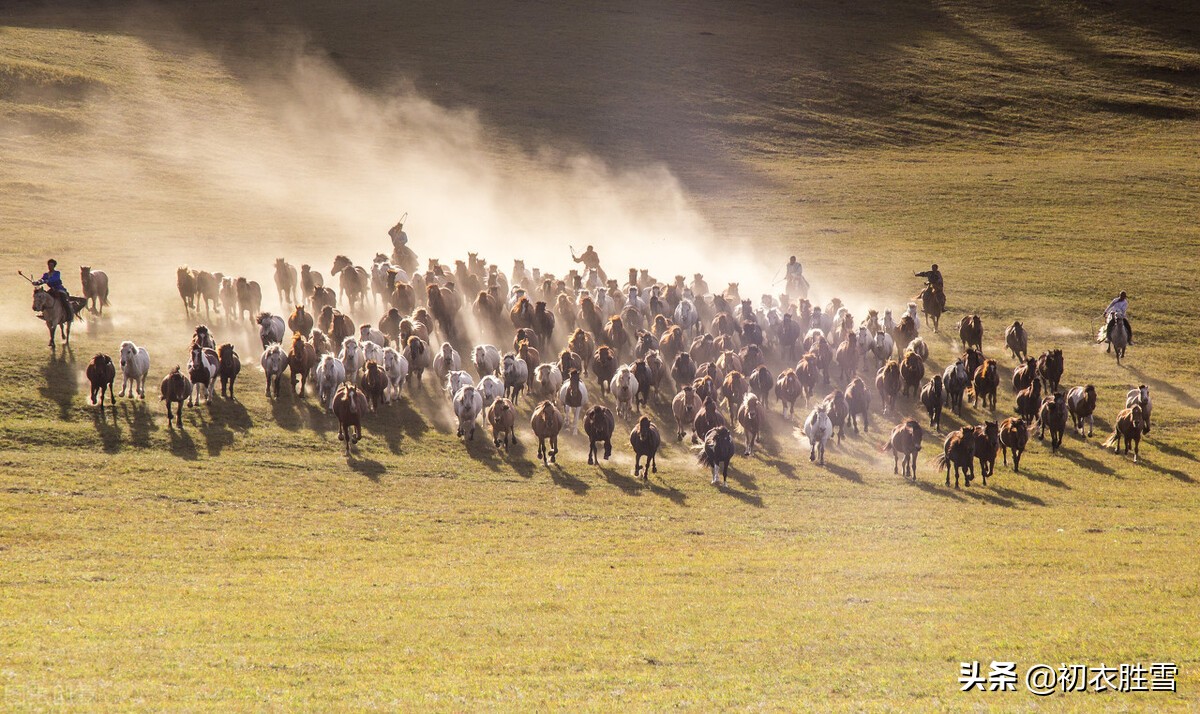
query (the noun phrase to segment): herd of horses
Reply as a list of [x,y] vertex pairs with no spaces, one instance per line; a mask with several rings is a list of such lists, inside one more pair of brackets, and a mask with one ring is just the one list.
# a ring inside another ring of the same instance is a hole
[[[900,418],[880,450],[893,453],[895,472],[916,480],[917,457],[929,429],[941,434],[943,409],[962,416],[966,404],[985,413],[983,424],[950,430],[934,463],[958,484],[974,481],[976,460],[985,485],[994,472],[997,451],[1018,470],[1030,436],[1050,433],[1052,451],[1060,447],[1068,424],[1089,437],[1098,394],[1092,384],[1062,390],[1063,352],[1055,348],[1031,357],[1025,327],[1017,320],[1004,330],[1004,343],[1017,365],[1011,376],[1016,416],[993,422],[1001,379],[999,363],[984,354],[984,325],[979,315],[964,315],[958,326],[963,353],[941,371],[932,370],[916,301],[898,312],[870,310],[859,320],[836,298],[824,307],[784,295],[743,300],[736,282],[712,291],[701,274],[660,282],[644,270],[630,269],[624,284],[590,269],[557,276],[516,263],[508,274],[472,253],[452,267],[430,259],[426,270],[407,270],[382,253],[364,267],[339,254],[332,264],[329,287],[320,272],[277,259],[273,273],[278,302],[291,308],[287,317],[262,311],[262,286],[250,279],[179,267],[176,286],[189,318],[202,312],[209,324],[258,326],[266,396],[280,400],[284,376],[293,397],[313,396],[337,418],[345,455],[349,458],[369,414],[384,420],[390,403],[426,386],[428,374],[447,397],[463,440],[472,440],[481,421],[490,430],[494,447],[505,451],[516,441],[519,413],[527,408],[539,460],[554,464],[564,430],[587,435],[589,465],[610,458],[618,421],[628,423],[635,475],[655,473],[662,440],[654,409],[670,414],[675,439],[690,439],[715,483],[723,483],[736,452],[734,433],[743,435],[743,455],[751,456],[766,426],[772,397],[789,424],[801,398],[808,413],[801,425],[813,461],[824,465],[829,441],[842,442],[848,429],[868,433],[873,390],[884,414]],[[192,337],[186,367],[173,367],[160,384],[169,422],[182,429],[182,407],[214,399],[217,382],[230,400],[242,365],[232,341],[218,345],[208,325],[198,325]],[[1151,402],[1146,386],[1130,391],[1107,446],[1133,448],[1136,463],[1141,435],[1150,430]],[[120,345],[122,395],[143,397],[150,355],[130,341]],[[101,410],[118,372],[110,357],[98,353],[86,371]],[[921,404],[929,422],[900,416],[902,399]],[[925,326],[935,325],[942,306],[936,302],[936,315],[925,314]]]

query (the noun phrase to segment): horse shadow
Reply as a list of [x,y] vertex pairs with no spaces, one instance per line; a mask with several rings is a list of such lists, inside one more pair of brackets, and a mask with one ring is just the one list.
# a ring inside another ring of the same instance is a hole
[[556,463],[550,465],[549,472],[552,480],[557,486],[568,489],[576,495],[581,496],[585,495],[591,486],[577,477],[563,470],[561,466]]
[[720,492],[742,502],[758,508],[764,508],[765,506],[760,495],[745,492],[732,488],[726,483],[722,482],[719,487]]
[[248,412],[241,402],[234,400],[218,400],[209,405],[209,413],[214,422],[219,422],[222,426],[243,432],[249,431],[253,424]]
[[386,471],[386,466],[377,460],[358,458],[352,454],[347,461],[348,467],[353,471],[361,474],[374,483],[380,483],[381,477]]
[[1071,490],[1070,485],[1056,478],[1033,471],[1027,468],[1026,471],[1018,473],[1032,481],[1048,485],[1065,490]]
[[1144,456],[1139,456],[1138,465],[1142,465],[1155,472],[1170,476],[1180,481],[1187,483],[1197,483],[1194,478],[1182,470],[1169,468],[1155,463]]
[[1139,379],[1139,383],[1147,385],[1153,390],[1167,393],[1189,408],[1200,409],[1200,401],[1181,388],[1159,379],[1147,375],[1136,366],[1126,365],[1130,372]]
[[[104,452],[110,454],[118,452],[122,446],[122,433],[115,407],[108,407],[107,412],[103,412],[98,409],[93,413],[93,420],[96,431],[102,443]],[[108,412],[111,412],[112,419],[111,424],[108,420]]]
[[1114,476],[1119,479],[1122,479],[1111,466],[1102,461],[1089,457],[1080,450],[1074,449],[1065,449],[1060,447],[1058,453],[1073,463],[1088,471]]
[[862,476],[858,471],[826,460],[824,468],[835,475],[845,480],[861,485],[867,485]]
[[272,416],[274,423],[288,431],[297,431],[306,424],[299,409],[298,398],[293,394],[291,399],[286,399],[281,395],[274,397],[267,397],[271,402]]
[[937,483],[918,480],[913,482],[916,487],[923,492],[953,499],[961,502],[965,500],[958,491]]
[[198,459],[198,455],[195,442],[185,428],[181,428],[174,426],[174,420],[170,424],[168,433],[171,453],[175,456],[186,460],[193,461]]
[[68,351],[64,349],[62,359],[57,358],[54,354],[42,368],[43,386],[38,389],[42,397],[55,403],[59,409],[59,421],[73,421],[72,411],[73,401],[79,389],[79,376],[74,367],[74,359],[73,354],[67,359]]
[[968,497],[975,500],[1007,508],[1014,508],[1016,505],[1013,500],[993,494],[988,493],[980,490],[981,486],[974,488],[965,488],[962,492]]
[[127,402],[122,402],[121,410],[126,424],[130,431],[130,442],[134,447],[144,448],[150,446],[150,432],[157,430],[150,407],[143,401],[131,400]]
[[[1159,451],[1170,456],[1189,460],[1195,462],[1200,461],[1195,455],[1182,449],[1166,443],[1157,440],[1153,442]],[[1143,443],[1149,443],[1149,440],[1143,437]]]
[[1012,501],[1019,501],[1031,505],[1044,507],[1046,505],[1045,501],[1038,497],[1027,494],[1004,487],[992,485],[990,487],[994,493],[1003,498],[1008,499],[1009,503],[1004,505],[1012,506]]

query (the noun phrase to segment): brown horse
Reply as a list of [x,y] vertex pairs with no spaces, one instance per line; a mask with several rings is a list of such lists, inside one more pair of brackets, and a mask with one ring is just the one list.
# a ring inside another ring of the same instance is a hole
[[1138,461],[1140,442],[1143,431],[1143,417],[1142,408],[1138,403],[1119,412],[1113,434],[1104,443],[1104,447],[1114,447],[1114,453],[1118,453],[1121,447],[1121,442],[1124,441],[1124,453],[1128,455],[1131,443],[1134,449],[1134,464]]
[[1027,424],[1031,424],[1037,416],[1042,403],[1041,384],[1040,380],[1034,380],[1025,388],[1016,394],[1016,412]]
[[903,463],[903,477],[912,479],[915,483],[916,473],[917,457],[921,448],[923,436],[923,430],[915,420],[908,419],[895,426],[884,449],[892,451],[894,458],[894,474],[899,474],[901,459]]
[[458,337],[456,330],[457,326],[455,319],[458,311],[458,300],[457,293],[451,287],[441,287],[431,284],[426,287],[427,301],[432,318],[437,322],[438,328],[446,341],[456,341]]
[[795,402],[805,393],[795,370],[786,368],[777,379],[775,387],[775,395],[781,404],[782,416],[787,417],[790,412],[794,417]]
[[291,390],[295,395],[298,377],[300,381],[299,395],[303,396],[308,376],[316,366],[318,360],[318,356],[314,345],[306,339],[302,333],[295,331],[288,355],[288,364],[291,373],[290,378]]
[[597,445],[603,443],[604,447],[603,456],[604,460],[610,459],[612,450],[612,438],[615,428],[615,419],[610,409],[602,405],[593,405],[584,416],[584,430],[589,438],[588,465],[599,464],[600,454]]
[[107,274],[102,271],[96,271],[87,266],[81,266],[81,281],[83,297],[89,302],[89,309],[94,313],[103,314],[103,308],[109,305],[109,283]]
[[302,304],[297,304],[287,321],[288,327],[292,332],[301,334],[306,338],[310,337],[314,326],[313,316],[307,312]]
[[[643,479],[647,480],[650,472],[657,473],[656,456],[661,444],[660,434],[657,428],[648,417],[642,416],[630,434],[630,442],[635,454],[634,476],[642,475]],[[644,468],[640,467],[643,456],[647,460]]]
[[176,405],[175,425],[182,429],[182,415],[185,401],[191,396],[192,390],[191,382],[181,371],[180,366],[175,366],[162,381],[160,388],[160,400],[166,403],[168,425],[171,425],[172,415],[172,404]]
[[902,392],[905,397],[915,397],[919,394],[921,381],[925,372],[924,363],[921,357],[911,350],[906,350],[900,365],[900,375],[903,385]]
[[[931,321],[935,333],[939,331],[939,324],[941,315],[945,312],[945,295],[943,289],[932,286],[928,286],[918,296],[922,304],[922,311],[926,319],[926,324],[930,324]],[[900,323],[903,324],[903,318]],[[907,344],[906,341],[901,344]]]
[[960,340],[964,348],[967,349],[974,347],[982,352],[983,328],[981,319],[976,313],[968,316],[964,316],[959,323],[959,330]]
[[888,413],[889,409],[894,410],[897,396],[901,388],[900,365],[894,360],[889,360],[878,372],[876,378],[876,387],[881,397],[881,405],[883,413]]
[[1019,462],[1026,448],[1028,440],[1028,425],[1021,417],[1010,417],[1001,422],[999,433],[999,442],[1004,462],[1007,466],[1007,452],[1011,449],[1013,456],[1013,472],[1019,472]]
[[1061,446],[1068,422],[1069,416],[1065,395],[1061,392],[1057,392],[1044,398],[1038,413],[1038,439],[1043,440],[1046,429],[1050,429],[1052,452],[1056,452]]
[[629,336],[625,330],[623,321],[620,316],[612,316],[604,327],[603,332],[606,343],[612,348],[618,359],[626,353],[626,349],[629,341]]
[[848,334],[838,347],[834,355],[834,360],[838,365],[840,369],[840,379],[847,382],[854,376],[857,370],[858,354],[857,338],[855,334]]
[[262,294],[261,288],[257,282],[249,280],[243,277],[238,277],[235,282],[237,298],[237,319],[241,320],[244,313],[252,321],[261,311]]
[[[544,401],[535,408],[531,418],[531,428],[539,443],[537,454],[537,458],[547,466],[555,461],[558,450],[558,436],[562,429],[564,422],[563,415],[551,401]],[[547,449],[547,440],[550,444]]]
[[821,403],[826,409],[826,413],[833,425],[837,430],[837,443],[841,444],[844,434],[844,428],[849,412],[849,406],[842,391],[835,389],[823,399]]
[[1033,382],[1037,381],[1037,360],[1034,358],[1028,358],[1016,367],[1013,372],[1012,385],[1014,392],[1019,392],[1030,386]]
[[944,443],[944,451],[935,458],[934,464],[937,469],[946,469],[946,487],[950,486],[950,470],[953,465],[955,481],[955,489],[959,488],[960,482],[960,472],[968,488],[974,477],[975,433],[973,427],[965,426],[960,429],[952,432],[948,435]]
[[361,419],[368,409],[367,398],[356,386],[350,383],[344,383],[338,389],[333,399],[333,411],[339,422],[338,440],[344,442],[345,448],[345,456],[349,458],[352,444],[357,444],[362,435],[361,424]]
[[108,355],[101,353],[97,353],[88,364],[85,371],[86,376],[90,384],[90,404],[97,405],[97,394],[99,394],[99,404],[101,416],[104,412],[105,402],[105,391],[107,387],[111,402],[115,405],[115,395],[113,386],[115,381],[116,367]]
[[510,444],[517,443],[515,436],[515,424],[516,410],[510,400],[506,398],[499,398],[488,407],[485,417],[492,430],[493,444],[499,449],[502,445],[507,453]]
[[848,409],[848,418],[856,433],[859,431],[858,424],[858,417],[862,416],[862,432],[869,431],[868,419],[869,399],[869,392],[866,385],[860,377],[855,377],[845,390],[844,394]]
[[737,411],[749,390],[749,382],[741,372],[735,370],[728,373],[721,384],[721,395],[730,411],[729,423],[735,423]]
[[294,304],[298,298],[297,292],[298,276],[296,268],[288,263],[282,258],[277,258],[274,265],[274,279],[277,289],[280,305],[285,305],[289,302]]
[[672,411],[677,427],[677,440],[682,440],[686,433],[687,428],[693,424],[696,414],[702,406],[700,398],[696,394],[692,385],[688,383],[683,385],[679,393],[674,396],[672,403]]
[[997,391],[999,383],[999,375],[997,363],[992,359],[986,359],[975,372],[972,381],[972,390],[973,406],[978,408],[982,402],[982,408],[994,411],[996,407]]
[[711,361],[719,354],[720,350],[717,349],[715,338],[710,334],[703,334],[695,338],[690,345],[688,351],[693,361],[698,364]]
[[754,446],[758,439],[765,420],[764,408],[761,404],[757,395],[750,393],[745,396],[737,414],[737,423],[739,430],[746,435],[746,447],[744,455],[748,456],[752,455]]
[[1041,353],[1037,361],[1037,369],[1038,377],[1042,379],[1044,391],[1049,394],[1058,391],[1060,383],[1064,370],[1064,364],[1063,353],[1061,349],[1056,349]]
[[388,386],[388,379],[378,363],[374,360],[368,360],[360,380],[360,387],[362,392],[366,397],[370,412],[377,412],[380,402],[384,400],[385,392]]
[[1025,329],[1020,321],[1014,321],[1005,331],[1005,341],[1006,345],[1015,360],[1023,361],[1028,357],[1027,353],[1028,339]]
[[533,324],[533,305],[527,297],[522,294],[517,300],[509,312],[509,319],[514,329],[532,328]]
[[348,309],[352,311],[364,301],[370,285],[370,275],[363,267],[355,266],[350,259],[343,255],[337,255],[330,271],[331,275],[339,275],[339,285],[338,296],[348,304]]
[[611,390],[611,381],[619,366],[617,357],[609,346],[603,345],[596,349],[592,362],[592,371],[600,386],[602,395]]
[[576,328],[572,334],[568,341],[568,347],[573,353],[577,354],[582,362],[582,369],[581,371],[584,376],[588,375],[596,350],[595,342],[592,334],[580,328]]
[[995,458],[1000,446],[999,425],[995,422],[985,421],[985,424],[974,427],[975,441],[975,456],[979,462],[983,485],[987,486],[987,477],[993,474]]
[[1096,391],[1094,385],[1089,384],[1084,387],[1074,387],[1067,394],[1067,406],[1072,425],[1080,436],[1084,435],[1084,421],[1088,424],[1087,436],[1091,437],[1093,432],[1094,414],[1096,403]]
[[935,373],[931,380],[925,384],[920,393],[920,400],[929,417],[931,427],[935,427],[938,433],[941,434],[941,418],[944,401],[944,393],[942,376]]
[[726,427],[728,424],[713,396],[709,395],[704,401],[693,422],[693,443],[695,443],[712,429],[718,427]]
[[[178,292],[185,306],[185,310],[189,318],[191,310],[196,309],[197,282],[196,273],[185,266],[177,267],[177,286]],[[227,306],[228,311],[232,306]]]

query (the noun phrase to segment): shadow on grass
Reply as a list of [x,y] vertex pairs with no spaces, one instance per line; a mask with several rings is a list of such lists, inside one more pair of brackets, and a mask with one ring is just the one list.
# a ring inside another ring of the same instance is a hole
[[[1066,490],[1071,490],[1070,486],[1061,480],[1027,469],[1018,474],[1030,480]],[[1007,474],[1012,473],[1010,465],[1004,472]]]
[[[1060,448],[1057,453],[1062,457],[1082,468],[1094,472],[1109,475],[1122,479],[1111,466],[1102,461],[1092,458],[1079,449],[1070,449]],[[1046,456],[1053,456],[1053,454],[1047,453]],[[1097,447],[1103,449],[1103,447]]]
[[78,375],[75,369],[73,351],[63,348],[60,356],[53,351],[50,358],[42,368],[43,385],[39,390],[40,394],[45,398],[54,402],[59,408],[59,419],[65,421],[72,421],[71,410],[74,398],[78,391]]
[[1195,479],[1184,471],[1170,468],[1157,464],[1147,458],[1143,455],[1139,455],[1138,466],[1144,466],[1155,472],[1168,475],[1184,483],[1196,483]]
[[588,484],[577,477],[564,471],[561,466],[556,463],[552,463],[549,467],[549,472],[551,479],[555,485],[569,490],[575,494],[581,496],[585,495],[590,488]]
[[1129,371],[1138,378],[1139,382],[1148,386],[1153,390],[1164,392],[1170,395],[1184,405],[1194,409],[1200,409],[1200,401],[1181,388],[1168,382],[1148,376],[1136,366],[1126,365]]
[[186,426],[183,428],[175,427],[173,419],[169,425],[170,452],[175,456],[187,460],[196,460],[198,456],[195,443],[191,436],[186,432]]
[[[724,482],[719,486],[720,492],[742,502],[753,506],[757,508],[765,508],[761,495],[753,494],[744,492],[730,487],[728,483]],[[730,471],[737,481],[737,474],[731,467]]]
[[374,483],[380,483],[380,477],[387,471],[385,465],[378,461],[373,459],[362,459],[355,457],[352,452],[351,456],[347,461],[347,465],[351,470],[364,476]]
[[965,500],[957,491],[940,483],[932,483],[918,479],[914,484],[917,488],[924,492],[953,499],[961,502]]
[[1143,443],[1151,443],[1161,452],[1168,455],[1189,460],[1195,462],[1200,462],[1200,458],[1193,454],[1175,446],[1157,440],[1151,441],[1143,436]]
[[862,485],[866,485],[861,474],[857,471],[833,462],[826,460],[824,468],[835,475],[845,480]]
[[159,429],[154,422],[153,413],[149,404],[140,400],[130,400],[121,404],[121,411],[126,424],[130,430],[130,442],[134,447],[144,448],[150,446],[150,432]]
[[989,486],[996,494],[1010,500],[1006,505],[1012,506],[1011,501],[1018,501],[1036,506],[1046,506],[1045,501],[1037,497],[1007,488],[993,485]]
[[627,475],[610,466],[603,466],[598,469],[609,484],[616,486],[627,495],[638,496],[647,491],[655,495],[666,498],[677,505],[686,506],[686,494],[664,482],[664,486],[659,486],[653,482],[653,478],[649,480],[644,480]]

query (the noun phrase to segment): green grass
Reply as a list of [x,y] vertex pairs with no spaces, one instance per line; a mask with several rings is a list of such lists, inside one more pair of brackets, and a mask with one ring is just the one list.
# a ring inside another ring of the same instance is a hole
[[[215,325],[219,339],[235,339],[247,364],[236,401],[188,410],[183,431],[171,429],[156,401],[157,381],[178,362],[189,330],[171,296],[173,266],[252,265],[267,286],[266,255],[313,256],[323,270],[338,232],[332,223],[257,206],[253,199],[187,181],[186,167],[149,165],[156,155],[92,113],[91,94],[0,94],[1,115],[58,111],[69,121],[48,127],[8,120],[0,133],[0,204],[12,239],[0,246],[5,265],[36,267],[46,253],[107,268],[117,286],[111,318],[78,331],[73,362],[48,358],[40,323],[29,321],[27,287],[15,280],[0,285],[0,304],[9,316],[0,364],[0,703],[14,709],[566,709],[1056,710],[1193,710],[1200,683],[1199,398],[1192,268],[1199,256],[1193,121],[1113,110],[1114,101],[1196,110],[1191,44],[1163,30],[1086,4],[1003,11],[982,2],[847,8],[816,2],[781,18],[758,11],[727,18],[715,5],[688,12],[587,13],[602,28],[654,27],[647,73],[589,75],[639,58],[611,58],[577,71],[539,66],[521,79],[498,73],[519,92],[480,101],[485,118],[522,140],[557,133],[578,141],[589,123],[570,108],[610,102],[624,119],[592,136],[590,148],[620,164],[652,144],[648,157],[669,162],[719,232],[746,237],[755,257],[799,252],[824,298],[898,307],[917,289],[909,274],[935,260],[947,271],[951,309],[942,332],[968,310],[984,316],[986,351],[999,355],[1002,325],[1019,318],[1030,328],[1032,351],[1061,346],[1066,353],[1066,385],[1095,383],[1100,395],[1096,438],[1068,436],[1062,454],[1032,444],[1020,475],[1001,465],[988,486],[954,491],[922,457],[916,485],[905,483],[877,450],[894,419],[873,409],[871,433],[831,448],[826,469],[808,463],[795,427],[774,415],[761,453],[736,459],[728,490],[710,487],[687,449],[671,442],[647,485],[631,478],[627,442],[619,438],[613,463],[589,468],[583,439],[568,438],[557,469],[536,465],[526,416],[518,428],[521,445],[509,456],[456,440],[433,386],[368,420],[363,441],[352,459],[341,457],[332,419],[288,395],[271,402],[262,395],[254,334]],[[2,32],[0,77],[18,77],[25,88],[83,77],[123,103],[130,121],[153,121],[156,96],[176,107],[251,127],[238,81],[246,66],[173,50],[166,34],[115,32],[86,13],[63,15],[62,29],[38,14]],[[1176,661],[1179,694],[961,694],[955,684],[961,660],[1031,664]],[[85,361],[135,338],[153,354],[146,404],[125,401],[101,418],[86,402]],[[1142,464],[1099,446],[1129,386],[1150,384],[1155,399],[1155,431],[1142,443]],[[1089,341],[1092,321],[1113,292],[1125,287],[1140,343],[1122,368]],[[366,52],[345,62],[354,76],[386,78],[395,57],[374,34]],[[316,24],[326,45],[345,52],[361,16]],[[457,85],[432,91],[473,103],[487,80],[482,73],[461,70]],[[692,76],[681,51],[712,39],[714,71]],[[538,32],[512,18],[510,51],[494,56],[501,68],[519,60],[522,34]],[[572,24],[566,40],[607,46],[619,37]],[[933,363],[943,366],[957,346],[948,337],[932,337]],[[222,36],[216,11],[192,27],[208,40]],[[412,33],[433,57],[447,51],[434,32]],[[545,88],[549,101],[540,124],[526,113]],[[474,54],[423,76],[474,67]],[[881,73],[879,63],[909,61],[910,71]],[[1001,385],[1000,413],[1011,414],[1012,391]],[[653,405],[659,425],[670,423],[664,403]],[[659,104],[628,99],[658,89]],[[656,142],[665,125],[680,136]]]

